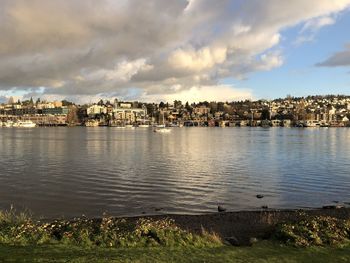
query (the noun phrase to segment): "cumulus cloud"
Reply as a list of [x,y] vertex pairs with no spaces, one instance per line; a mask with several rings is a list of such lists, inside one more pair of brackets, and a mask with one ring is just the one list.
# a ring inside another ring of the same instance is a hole
[[204,47],[197,51],[192,48],[185,50],[181,49],[177,50],[170,54],[169,62],[173,67],[182,69],[186,69],[194,71],[200,71],[205,69],[209,69],[213,68],[216,64],[220,64],[224,62],[226,58],[226,48],[222,47],[212,48]]
[[[207,96],[215,96],[209,90],[224,89],[218,83],[224,77],[245,78],[252,72],[271,70],[282,65],[285,60],[279,46],[284,29],[302,24],[300,35],[305,36],[313,36],[322,27],[334,23],[336,14],[348,8],[350,4],[350,0],[297,0],[291,1],[269,0],[264,1],[224,0],[220,1],[204,0],[147,0],[123,0],[119,1],[105,0],[60,0],[45,1],[37,0],[2,0],[0,4],[0,31],[2,38],[0,42],[0,90],[18,90],[29,93],[37,92],[49,96],[82,98],[113,95],[125,97],[153,98],[189,94],[200,97],[196,89]],[[234,92],[241,97],[241,91],[230,89],[231,98]]]
[[348,44],[343,51],[336,52],[336,53],[332,55],[327,59],[323,62],[317,64],[317,66],[328,67],[335,67],[346,66],[350,66],[350,44]]
[[194,86],[184,90],[182,90],[178,87],[173,87],[175,92],[178,88],[180,91],[172,94],[156,95],[152,95],[142,94],[140,97],[142,100],[159,102],[162,101],[167,101],[171,102],[175,100],[180,100],[183,102],[188,102],[190,103],[195,102],[199,102],[208,100],[213,101],[230,101],[248,99],[253,99],[253,95],[251,90],[245,89],[240,89],[233,87],[229,85],[214,85],[210,86]]

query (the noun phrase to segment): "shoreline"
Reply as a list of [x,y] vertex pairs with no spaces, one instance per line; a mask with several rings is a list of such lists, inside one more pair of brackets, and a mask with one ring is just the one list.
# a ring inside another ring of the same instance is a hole
[[[224,239],[234,237],[237,241],[237,245],[251,245],[251,238],[265,239],[270,237],[277,224],[288,222],[296,222],[311,216],[328,216],[340,219],[350,219],[350,208],[341,207],[343,208],[326,208],[304,209],[282,209],[254,211],[247,211],[221,212],[195,215],[175,214],[153,215],[148,215],[125,217],[121,217],[111,216],[116,219],[125,219],[128,223],[135,224],[140,218],[147,218],[155,220],[166,219],[173,219],[176,225],[183,229],[193,233],[201,233],[203,229],[211,233],[215,233]],[[95,218],[93,219],[97,224],[103,219],[101,218]]]
[[[186,215],[172,214],[125,217],[119,217],[103,214],[102,217],[89,218],[85,216],[68,219],[38,220],[24,213],[18,213],[13,209],[0,213],[0,222],[3,227],[0,234],[4,238],[1,244],[30,244],[35,245],[61,242],[74,245],[90,245],[95,246],[120,247],[158,245],[173,245],[177,246],[188,245],[219,245],[250,246],[261,240],[274,241],[292,241],[299,245],[320,244],[336,244],[333,242],[349,241],[350,208],[338,208],[334,206],[328,208],[305,210],[269,210],[255,211],[221,212],[197,215]],[[314,231],[318,240],[308,236]]]

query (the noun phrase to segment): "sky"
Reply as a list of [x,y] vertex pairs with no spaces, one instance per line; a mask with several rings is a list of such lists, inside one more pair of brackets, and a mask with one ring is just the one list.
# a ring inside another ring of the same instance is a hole
[[48,0],[0,0],[0,102],[5,101],[11,96],[21,99],[36,98],[51,100],[67,99],[80,103],[94,102],[100,99],[117,98],[123,100],[153,102],[181,100],[191,102],[206,101],[229,101],[247,99],[271,99],[283,97],[287,95],[298,96],[334,94],[350,95],[350,0],[292,0],[288,1],[274,0],[146,0]]

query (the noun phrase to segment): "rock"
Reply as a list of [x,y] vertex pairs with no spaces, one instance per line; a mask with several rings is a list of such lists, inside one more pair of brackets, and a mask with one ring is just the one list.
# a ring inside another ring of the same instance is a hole
[[220,204],[218,207],[218,212],[225,212],[226,210],[227,209],[222,206]]
[[232,236],[231,237],[227,237],[223,239],[229,244],[233,246],[240,246],[240,244],[236,237]]
[[261,206],[262,209],[268,209],[268,206],[266,205]]
[[256,195],[256,198],[261,199],[265,196],[263,195],[260,194]]
[[258,239],[254,237],[251,237],[249,240],[249,244],[252,245],[258,242]]

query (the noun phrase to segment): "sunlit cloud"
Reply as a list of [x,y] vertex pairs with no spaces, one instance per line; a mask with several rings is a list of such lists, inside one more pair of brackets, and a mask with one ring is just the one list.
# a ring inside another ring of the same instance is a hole
[[[119,96],[123,98],[148,99],[167,98],[197,96],[201,98],[215,97],[218,84],[223,78],[246,79],[254,72],[269,71],[282,66],[286,62],[280,45],[284,30],[294,26],[300,26],[300,43],[313,39],[321,28],[334,24],[338,13],[348,9],[350,4],[350,0],[318,0],[308,1],[300,0],[288,1],[266,0],[239,1],[229,0],[218,1],[204,0],[180,0],[118,1],[102,0],[97,2],[92,0],[51,1],[3,0],[0,4],[0,31],[2,38],[0,42],[0,90],[20,90],[28,95],[53,96],[71,98],[91,98],[97,96]],[[239,95],[251,96],[251,90],[247,89]],[[35,91],[40,87],[45,87],[39,92]]]

